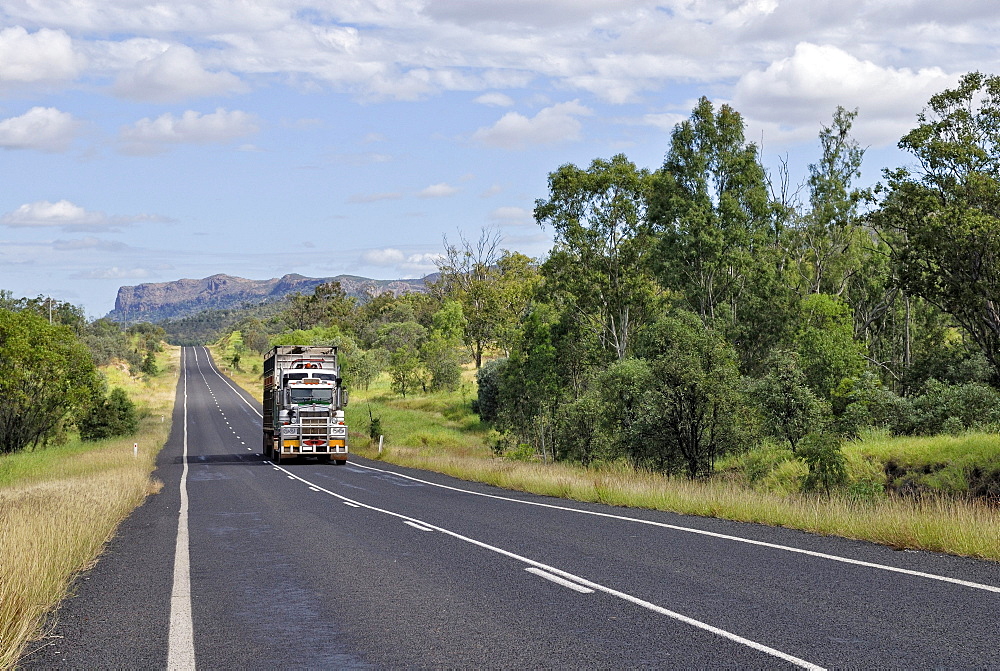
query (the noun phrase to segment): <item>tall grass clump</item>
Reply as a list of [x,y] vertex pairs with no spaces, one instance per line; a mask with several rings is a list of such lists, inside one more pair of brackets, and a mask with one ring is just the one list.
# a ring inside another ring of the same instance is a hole
[[[169,350],[158,356],[159,376],[133,380],[124,375],[109,381],[128,390],[136,400],[142,417],[138,432],[133,436],[85,443],[73,438],[63,445],[0,457],[0,642],[0,668],[13,668],[20,656],[31,649],[31,642],[43,636],[46,617],[66,595],[74,575],[92,566],[121,521],[150,494],[161,486],[150,478],[157,454],[168,436],[178,371],[178,349]],[[139,443],[138,457],[133,456],[133,444]]]

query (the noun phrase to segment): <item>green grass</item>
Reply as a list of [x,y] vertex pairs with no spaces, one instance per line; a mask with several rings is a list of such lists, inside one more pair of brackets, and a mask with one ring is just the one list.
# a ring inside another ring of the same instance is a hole
[[370,444],[368,436],[371,416],[381,418],[385,446],[407,446],[488,456],[490,452],[485,446],[485,437],[488,429],[470,407],[474,392],[474,371],[467,369],[463,374],[463,380],[458,390],[433,392],[426,394],[413,395],[403,398],[393,392],[389,378],[384,374],[366,390],[351,389],[351,400],[346,413],[347,422],[352,432],[352,445],[360,449]]

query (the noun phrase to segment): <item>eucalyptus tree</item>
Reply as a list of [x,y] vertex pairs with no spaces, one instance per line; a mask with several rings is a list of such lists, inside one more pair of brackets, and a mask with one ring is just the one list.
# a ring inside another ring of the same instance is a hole
[[918,161],[914,170],[903,168],[886,172],[885,196],[873,219],[880,228],[893,232],[893,256],[904,291],[920,296],[953,317],[988,358],[994,370],[994,383],[1000,384],[1000,77],[975,72],[964,75],[957,87],[932,96],[927,107],[918,117],[919,125],[900,139],[899,147],[911,153]]
[[674,127],[664,164],[657,174],[650,215],[659,236],[659,273],[663,285],[681,292],[688,308],[708,321],[724,316],[736,321],[739,300],[748,287],[753,270],[766,259],[773,240],[774,209],[769,196],[765,172],[760,163],[757,146],[744,139],[744,123],[740,114],[728,105],[722,105],[717,112],[710,101],[703,96],[688,119]]
[[548,175],[549,198],[537,200],[534,213],[539,225],[553,227],[555,244],[541,271],[556,299],[570,308],[583,326],[598,338],[611,357],[619,360],[628,356],[636,333],[649,319],[657,304],[658,290],[649,268],[653,240],[646,212],[653,182],[650,173],[637,167],[620,153],[609,159],[594,159],[586,170],[569,163]]

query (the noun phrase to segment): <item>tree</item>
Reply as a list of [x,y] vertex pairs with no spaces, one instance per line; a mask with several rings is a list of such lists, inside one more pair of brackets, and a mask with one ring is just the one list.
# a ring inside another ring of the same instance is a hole
[[497,276],[493,284],[497,290],[496,303],[497,316],[495,346],[508,356],[517,338],[523,322],[530,310],[541,282],[541,274],[537,263],[532,259],[517,252],[504,250],[497,262]]
[[963,76],[957,87],[932,96],[926,109],[918,116],[919,124],[899,141],[899,147],[913,154],[920,165],[914,174],[905,168],[885,172],[884,200],[872,219],[882,230],[895,231],[895,236],[886,236],[893,246],[893,256],[904,291],[922,297],[953,317],[979,347],[994,368],[994,384],[1000,384],[1000,77],[973,72]]
[[99,384],[95,367],[89,351],[74,335],[68,326],[50,325],[46,319],[29,311],[14,312],[0,309],[0,439],[0,453],[9,453],[36,446],[57,435],[66,421],[89,405]]
[[441,278],[436,289],[442,299],[447,296],[461,303],[466,322],[464,340],[469,349],[477,369],[482,365],[483,354],[487,348],[495,343],[500,329],[499,290],[496,284],[500,239],[499,232],[486,228],[482,232],[476,245],[460,235],[461,246],[450,245],[445,238],[445,253],[438,262],[438,268]]
[[765,172],[759,161],[757,146],[744,140],[744,123],[740,114],[728,105],[722,105],[717,113],[710,101],[703,96],[689,118],[675,127],[663,166],[657,173],[649,217],[659,235],[659,278],[663,286],[680,292],[689,309],[708,322],[725,315],[731,323],[737,322],[739,297],[747,289],[753,269],[766,264],[774,238],[772,226],[775,211],[769,198]]
[[682,311],[661,319],[647,331],[640,353],[649,360],[651,384],[643,398],[636,435],[630,446],[633,461],[639,465],[661,471],[681,471],[690,479],[711,474],[716,459],[738,444],[739,376],[735,352],[717,333],[705,328],[698,316]]
[[819,137],[822,151],[819,163],[810,165],[808,181],[810,209],[798,237],[801,256],[797,265],[806,293],[843,294],[851,277],[862,269],[856,265],[859,256],[853,250],[863,242],[859,225],[858,205],[865,193],[852,187],[852,181],[859,177],[864,151],[849,134],[858,110],[850,112],[839,106],[834,114],[832,125],[822,127]]
[[823,398],[830,399],[843,380],[857,378],[862,372],[865,365],[863,344],[855,341],[850,311],[844,303],[833,297],[822,294],[812,294],[802,299],[800,307],[801,313],[795,338],[796,348],[805,378],[812,390]]
[[281,318],[290,328],[302,330],[319,325],[344,325],[355,309],[355,300],[347,296],[338,280],[316,286],[312,295],[305,295],[297,292],[287,297],[287,307],[281,314]]
[[457,388],[461,380],[461,367],[462,359],[458,349],[462,344],[465,321],[460,303],[448,299],[439,311],[433,315],[433,326],[427,339],[420,347],[421,357],[431,377],[431,388],[435,390],[444,389],[452,390]]
[[649,271],[649,257],[652,247],[647,211],[652,181],[648,170],[638,168],[620,153],[609,160],[595,159],[586,171],[568,163],[549,175],[549,199],[536,201],[535,217],[540,225],[552,225],[555,236],[555,245],[543,267],[543,274],[552,284],[556,294],[573,308],[579,321],[596,335],[615,359],[621,360],[631,352],[634,336],[656,307],[657,288]]
[[772,357],[768,373],[758,381],[755,390],[757,399],[772,434],[789,442],[792,452],[795,453],[798,443],[808,434],[818,428],[823,418],[823,405],[807,384],[806,377],[799,366],[798,355],[793,352],[778,350]]

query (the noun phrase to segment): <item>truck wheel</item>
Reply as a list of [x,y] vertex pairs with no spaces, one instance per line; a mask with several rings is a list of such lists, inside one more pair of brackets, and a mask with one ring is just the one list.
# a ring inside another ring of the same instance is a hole
[[265,459],[269,459],[271,456],[271,441],[265,436],[263,440],[262,450],[262,454]]
[[347,462],[347,460],[345,459],[338,459],[334,461],[338,465],[345,465]]

